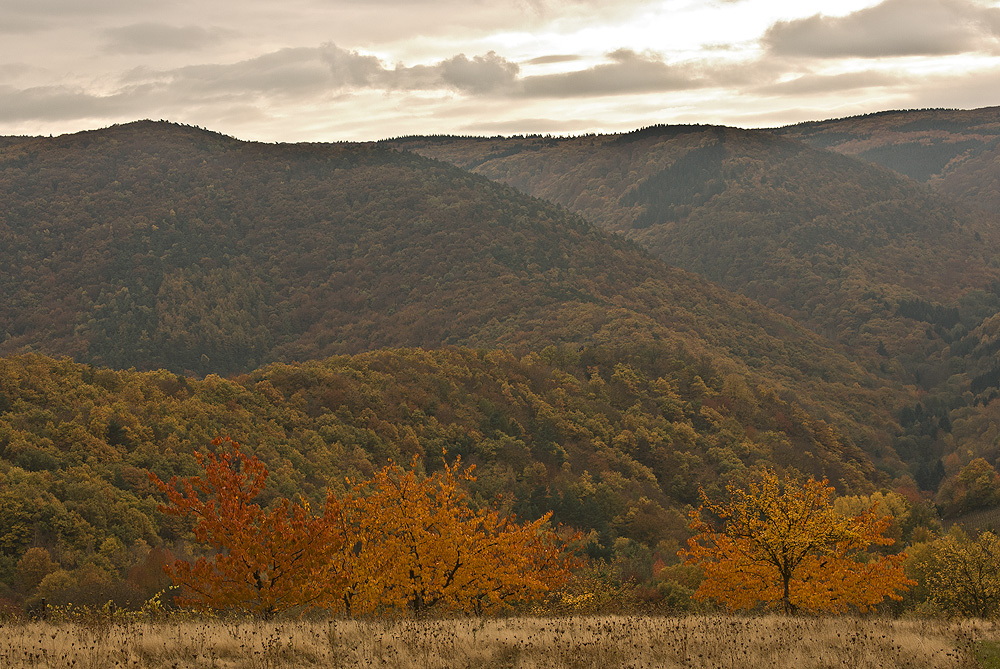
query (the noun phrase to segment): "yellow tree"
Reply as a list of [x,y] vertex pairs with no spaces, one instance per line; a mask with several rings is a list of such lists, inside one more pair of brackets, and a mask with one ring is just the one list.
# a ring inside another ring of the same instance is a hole
[[993,618],[1000,614],[1000,537],[989,531],[982,532],[974,540],[956,526],[949,534],[931,543],[928,563],[924,567],[931,598],[948,613],[985,618]]
[[[732,610],[754,608],[759,602],[791,613],[798,610],[842,612],[852,607],[865,612],[888,597],[896,600],[913,582],[906,577],[900,565],[905,556],[870,553],[868,547],[891,545],[893,540],[882,536],[891,520],[877,516],[873,508],[855,516],[844,516],[834,511],[831,501],[834,490],[826,480],[798,482],[786,477],[782,480],[772,471],[767,470],[744,488],[728,485],[729,502],[721,505],[710,502],[702,490],[702,506],[692,513],[691,528],[697,534],[688,540],[688,549],[678,552],[688,563],[702,566],[705,578],[694,596],[699,599],[714,599]],[[705,519],[706,512],[717,519],[716,524]]]
[[200,476],[164,482],[151,472],[149,477],[168,498],[169,503],[158,507],[165,513],[195,519],[194,534],[199,541],[210,546],[215,554],[191,562],[179,560],[166,568],[176,585],[183,589],[177,603],[202,608],[248,610],[266,617],[284,609],[301,606],[323,606],[339,599],[343,581],[333,571],[332,556],[342,546],[334,520],[339,512],[336,502],[329,494],[324,514],[314,514],[306,500],[290,501],[282,498],[271,509],[264,509],[252,501],[263,489],[269,472],[256,457],[244,454],[238,443],[227,438],[218,438],[212,443],[222,447],[219,455],[194,453],[205,474]]
[[567,580],[575,562],[564,541],[546,525],[551,513],[533,522],[520,524],[492,509],[472,510],[460,483],[474,480],[472,466],[462,471],[458,461],[429,477],[416,473],[416,459],[408,471],[391,462],[370,481],[355,485],[342,501],[339,531],[346,541],[337,559],[337,572],[344,575],[348,581],[343,598],[348,614],[361,614],[383,609],[406,609],[419,616],[431,609],[489,612],[515,602],[536,599]]

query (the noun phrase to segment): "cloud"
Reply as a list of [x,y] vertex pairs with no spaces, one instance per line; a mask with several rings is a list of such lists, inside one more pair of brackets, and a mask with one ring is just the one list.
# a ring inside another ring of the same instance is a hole
[[754,94],[788,96],[827,94],[832,94],[844,91],[868,88],[893,86],[908,83],[909,77],[877,71],[862,71],[831,75],[823,75],[807,74],[791,80],[760,87],[752,90]]
[[600,64],[588,69],[565,73],[525,77],[521,81],[522,90],[528,97],[569,97],[614,95],[681,90],[695,88],[704,84],[688,70],[666,64],[659,55],[651,53],[638,53],[626,48],[608,54],[611,62]]
[[566,62],[575,62],[582,58],[578,55],[565,54],[567,55],[552,55],[537,57],[526,61],[525,64],[532,65],[554,64]]
[[318,47],[287,48],[235,63],[194,65],[164,70],[142,67],[134,68],[122,77],[116,90],[108,96],[62,86],[17,90],[10,86],[4,87],[4,102],[0,116],[8,120],[35,118],[49,119],[88,118],[102,109],[110,113],[131,107],[141,114],[159,114],[162,107],[180,108],[186,105],[202,107],[221,102],[316,101],[346,92],[366,90],[387,91],[455,91],[471,96],[485,95],[515,84],[520,67],[493,52],[471,57],[460,54],[432,65],[407,66],[400,64],[390,67],[374,56],[328,44]]
[[333,44],[325,44],[316,51],[321,62],[327,67],[332,78],[331,84],[334,88],[375,86],[377,81],[381,79],[385,72],[385,67],[377,57],[343,49]]
[[224,39],[231,32],[217,28],[207,28],[193,25],[183,26],[175,26],[159,23],[137,23],[130,25],[108,29],[104,33],[108,41],[107,47],[109,51],[125,54],[146,54],[171,51],[191,51],[200,49]]
[[45,22],[37,18],[25,17],[15,17],[11,16],[4,19],[0,24],[0,34],[17,35],[35,33],[45,28]]
[[135,70],[128,76],[133,84],[145,83],[156,86],[168,88],[173,94],[209,99],[223,95],[258,95],[263,94],[281,96],[308,94],[337,87],[333,69],[323,62],[316,48],[288,48],[232,64],[212,64],[189,66],[163,72],[154,72],[143,69]]
[[12,62],[8,63],[0,63],[0,77],[8,78],[12,78],[33,72],[36,68],[24,62]]
[[772,54],[824,58],[859,57],[935,56],[962,53],[986,48],[1000,36],[1000,10],[982,5],[972,0],[886,0],[880,4],[839,18],[817,15],[803,19],[779,22],[770,27],[761,40]]
[[441,79],[458,90],[474,93],[481,93],[509,87],[516,80],[519,70],[518,65],[503,58],[491,51],[484,56],[477,56],[471,59],[462,54],[442,62],[439,66]]
[[27,34],[44,30],[56,25],[79,22],[81,18],[90,18],[96,15],[104,16],[117,15],[126,11],[139,11],[157,6],[158,0],[59,0],[0,0],[0,15],[3,19],[0,23],[0,34]]
[[0,107],[0,121],[15,122],[29,120],[60,121],[113,116],[127,109],[128,103],[127,97],[122,95],[102,96],[91,94],[82,90],[61,86],[37,87],[19,90],[9,86],[0,86],[0,97],[4,102]]
[[144,82],[167,86],[181,94],[207,96],[238,93],[276,95],[319,94],[356,89],[402,90],[417,91],[451,90],[470,95],[482,95],[512,87],[517,80],[520,66],[492,52],[471,57],[460,54],[431,65],[406,66],[400,63],[390,67],[374,56],[345,49],[332,44],[317,47],[288,48],[236,63],[189,66],[169,71],[156,72],[145,69],[134,69],[128,77],[128,83],[133,84]]
[[139,4],[151,5],[156,3],[151,0],[87,0],[86,4],[76,0],[0,0],[0,9],[5,12],[51,14],[80,13],[86,13],[93,10],[104,12],[115,11],[130,5]]
[[[0,90],[4,103],[0,108],[0,121],[89,119],[103,116],[118,119],[130,116],[164,118],[186,110],[231,107],[280,108],[297,104],[326,104],[340,97],[368,92],[427,92],[456,93],[470,100],[521,99],[570,99],[689,89],[709,84],[687,69],[666,64],[659,55],[622,49],[608,54],[607,61],[590,68],[569,73],[521,77],[519,65],[493,52],[474,56],[459,54],[434,63],[409,66],[400,63],[390,66],[375,56],[327,44],[317,47],[287,48],[233,63],[200,64],[160,70],[146,66],[132,68],[110,91],[103,87],[99,93],[82,88],[57,85],[19,90],[9,85]],[[191,35],[167,32],[168,37],[183,41]],[[202,39],[202,33],[191,33],[196,42]]]

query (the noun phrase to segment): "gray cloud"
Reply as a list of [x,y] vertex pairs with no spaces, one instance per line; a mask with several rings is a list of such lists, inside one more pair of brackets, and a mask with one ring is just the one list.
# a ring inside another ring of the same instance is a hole
[[474,93],[483,93],[508,87],[516,80],[519,70],[519,66],[499,56],[492,51],[484,56],[477,56],[471,59],[462,54],[442,62],[438,66],[442,80],[458,90]]
[[524,94],[533,97],[567,97],[611,95],[680,90],[695,88],[705,84],[684,68],[675,67],[667,64],[657,54],[639,53],[625,48],[609,54],[611,62],[598,65],[588,69],[574,72],[526,77],[520,81]]
[[133,70],[126,79],[131,85],[145,82],[168,86],[181,94],[202,95],[245,93],[279,95],[316,94],[356,89],[411,90],[452,90],[471,95],[481,95],[514,88],[520,67],[493,52],[471,57],[460,54],[432,65],[417,65],[409,67],[402,64],[389,67],[376,57],[327,44],[317,48],[289,48],[237,63],[190,66],[171,71],[155,72],[144,69]]
[[15,122],[27,120],[61,121],[112,116],[128,109],[128,98],[122,95],[102,96],[93,95],[81,90],[60,86],[37,87],[19,90],[9,86],[0,86],[0,99],[4,100],[0,107],[0,121]]
[[214,64],[190,66],[161,73],[136,70],[130,76],[137,84],[144,80],[151,84],[168,87],[172,93],[202,97],[206,99],[221,95],[253,95],[266,94],[282,96],[311,93],[337,86],[333,80],[333,71],[318,56],[318,50],[313,48],[288,48],[237,63],[220,65]]
[[493,52],[470,57],[462,54],[432,64],[409,66],[398,64],[390,67],[376,57],[328,44],[318,47],[289,48],[234,63],[194,65],[162,70],[142,66],[129,71],[110,94],[98,94],[65,86],[38,87],[19,90],[11,86],[0,88],[0,119],[7,121],[39,120],[64,120],[103,117],[163,117],[188,109],[206,109],[224,103],[227,107],[262,108],[293,102],[312,102],[361,91],[454,91],[470,98],[566,98],[687,89],[706,84],[684,69],[671,66],[654,54],[622,50],[608,54],[609,61],[585,70],[565,74],[519,77],[519,65]]
[[22,17],[10,16],[5,18],[0,24],[0,34],[17,35],[34,33],[44,29],[46,24],[44,20],[28,17]]
[[782,55],[826,58],[849,57],[882,57],[955,54],[981,49],[996,41],[1000,29],[1000,10],[984,6],[972,0],[886,0],[880,4],[842,17],[818,15],[803,19],[776,23],[761,38],[771,53]]
[[578,55],[567,54],[563,55],[552,55],[537,57],[526,61],[526,64],[533,65],[556,64],[556,63],[571,62],[577,61],[582,58]]
[[79,0],[0,0],[0,10],[5,12],[46,14],[87,13],[91,11],[110,11],[136,4],[142,4],[151,5],[155,3],[151,0],[91,0],[84,3]]
[[319,58],[329,69],[332,79],[332,85],[337,88],[350,86],[361,87],[373,86],[384,74],[386,70],[381,62],[377,57],[343,49],[332,44],[326,44],[318,49]]
[[62,0],[0,0],[0,15],[3,19],[0,23],[0,34],[28,34],[40,31],[50,27],[78,20],[82,17],[104,16],[134,11],[156,6],[158,0]]
[[19,62],[11,62],[9,63],[0,63],[0,77],[10,78],[20,76],[32,72],[35,68],[27,63]]
[[84,1],[78,0],[0,0],[0,13],[7,15],[48,17],[117,13],[124,9],[139,7],[151,7],[159,4],[157,0],[88,0]]
[[471,95],[482,95],[515,85],[519,67],[492,52],[471,58],[461,54],[432,65],[388,67],[376,57],[327,44],[320,47],[287,48],[236,63],[194,65],[168,70],[157,70],[146,67],[134,68],[122,77],[120,89],[110,98],[59,88],[20,93],[18,109],[42,106],[41,98],[51,99],[56,109],[80,108],[82,117],[89,115],[83,111],[106,104],[112,99],[134,100],[137,107],[153,102],[173,106],[186,103],[201,106],[222,100],[246,102],[265,99],[308,100],[354,90],[452,90]]
[[138,23],[106,30],[105,35],[108,41],[107,48],[113,52],[127,54],[145,54],[172,51],[188,51],[197,50],[224,39],[231,32],[217,28],[208,28],[193,25],[183,26],[176,26],[159,23]]
[[[412,90],[452,90],[471,95],[487,94],[511,87],[516,82],[519,69],[517,64],[505,59],[491,51],[484,55],[470,58],[463,53],[431,65],[419,65],[408,67],[399,63],[389,69],[376,59],[365,61],[368,71],[364,81],[357,84],[373,88]],[[356,62],[373,57],[362,56],[353,52],[339,51],[339,57]]]
[[121,78],[119,88],[108,94],[93,94],[81,89],[58,86],[18,90],[8,85],[3,91],[0,118],[9,121],[34,119],[57,120],[127,115],[166,117],[174,110],[203,109],[222,104],[266,107],[293,102],[313,102],[362,91],[454,91],[470,98],[572,98],[584,96],[607,96],[687,89],[708,84],[685,69],[669,65],[655,54],[621,50],[608,54],[608,62],[580,71],[562,74],[520,77],[520,66],[493,52],[470,57],[462,54],[428,65],[387,65],[377,57],[328,44],[317,47],[288,48],[234,63],[195,65],[163,70],[137,66]]

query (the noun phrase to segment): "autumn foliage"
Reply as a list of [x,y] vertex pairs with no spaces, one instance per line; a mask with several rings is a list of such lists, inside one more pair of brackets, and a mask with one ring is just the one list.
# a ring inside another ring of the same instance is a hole
[[566,550],[565,542],[546,527],[551,512],[531,523],[519,524],[490,508],[472,510],[460,484],[474,480],[473,467],[462,470],[458,461],[429,477],[418,475],[416,458],[408,471],[391,462],[370,481],[356,484],[343,501],[340,531],[346,542],[338,557],[338,571],[350,580],[343,599],[348,613],[365,613],[387,609],[407,609],[418,615],[433,608],[487,613],[514,602],[537,598],[568,579],[574,560]]
[[214,445],[227,447],[221,454],[196,454],[204,475],[165,483],[150,472],[150,478],[170,500],[159,508],[166,513],[195,518],[194,536],[215,552],[192,563],[180,559],[166,569],[182,592],[177,603],[203,608],[244,610],[267,616],[291,607],[320,607],[345,610],[350,615],[399,610],[421,615],[432,609],[485,612],[540,597],[566,580],[576,562],[563,539],[546,526],[552,513],[522,525],[492,509],[471,509],[460,483],[474,480],[472,467],[462,470],[458,461],[430,477],[418,474],[416,458],[408,471],[391,462],[370,481],[352,484],[349,493],[340,500],[329,491],[322,514],[313,513],[307,501],[281,499],[268,510],[251,501],[263,490],[268,471],[256,457],[244,454],[236,441],[216,438]]
[[[689,540],[687,549],[680,552],[688,564],[700,564],[706,577],[695,594],[697,599],[714,599],[732,610],[753,608],[759,604],[781,608],[788,614],[799,610],[841,612],[854,608],[866,612],[887,598],[899,599],[899,593],[913,584],[902,571],[901,563],[905,556],[868,553],[869,547],[890,545],[895,541],[883,535],[891,520],[877,516],[873,508],[853,518],[836,513],[830,500],[834,490],[825,479],[799,483],[787,477],[782,480],[773,472],[765,469],[758,481],[751,481],[746,488],[728,485],[729,501],[723,505],[710,502],[702,492],[703,505],[692,514],[691,529],[698,533]],[[715,516],[722,526],[718,528],[704,516]]]
[[948,534],[928,545],[929,552],[924,561],[925,580],[931,591],[931,598],[942,610],[950,615],[959,615],[982,618],[996,618],[1000,613],[1000,537],[988,530],[975,537],[969,536],[956,525]]
[[166,568],[176,585],[183,589],[177,603],[202,608],[239,608],[267,616],[291,607],[324,605],[339,595],[341,581],[331,570],[331,556],[342,545],[331,520],[336,514],[336,503],[329,497],[323,514],[314,514],[306,500],[281,500],[270,509],[264,509],[252,501],[264,488],[268,470],[256,457],[243,454],[239,444],[229,439],[217,438],[212,445],[225,447],[220,454],[194,454],[204,470],[204,476],[164,482],[150,472],[150,478],[168,498],[169,504],[159,507],[167,514],[193,517],[195,538],[215,551],[211,558],[201,557],[192,563],[180,559]]

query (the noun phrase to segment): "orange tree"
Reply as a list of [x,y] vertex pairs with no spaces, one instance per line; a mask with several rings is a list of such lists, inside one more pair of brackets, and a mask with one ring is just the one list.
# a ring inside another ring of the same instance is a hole
[[349,579],[342,598],[348,614],[362,614],[380,610],[403,609],[419,616],[432,609],[487,612],[540,597],[567,580],[576,561],[567,548],[567,542],[546,526],[551,513],[533,522],[520,524],[492,509],[471,509],[460,482],[474,480],[473,466],[461,471],[459,461],[428,477],[416,473],[416,458],[408,471],[391,462],[370,481],[354,485],[343,500],[339,530],[346,540],[337,558],[337,571]]
[[182,587],[177,603],[201,608],[247,610],[266,617],[293,606],[324,606],[339,599],[343,580],[333,573],[331,557],[342,546],[333,519],[338,513],[336,501],[329,495],[323,514],[314,514],[306,500],[289,501],[283,498],[269,509],[264,509],[252,501],[263,490],[268,471],[257,458],[243,453],[238,443],[227,438],[217,438],[212,444],[225,447],[219,455],[194,453],[204,472],[202,476],[164,482],[150,471],[149,478],[168,498],[169,503],[158,507],[166,514],[193,518],[196,539],[214,549],[214,556],[200,558],[193,563],[179,560],[166,568],[176,585]]
[[[732,610],[754,608],[759,602],[791,613],[798,610],[842,612],[852,607],[865,612],[888,597],[894,599],[913,582],[904,575],[901,564],[905,556],[870,553],[868,547],[891,545],[894,540],[882,536],[891,520],[877,516],[873,508],[852,518],[834,512],[830,499],[834,491],[825,480],[799,483],[786,476],[783,481],[772,471],[767,470],[744,488],[728,485],[729,502],[723,505],[710,502],[702,490],[702,505],[692,513],[691,528],[696,534],[679,554],[688,564],[701,564],[705,577],[694,596],[699,599],[714,599]],[[717,519],[717,524],[704,519],[706,512]]]

